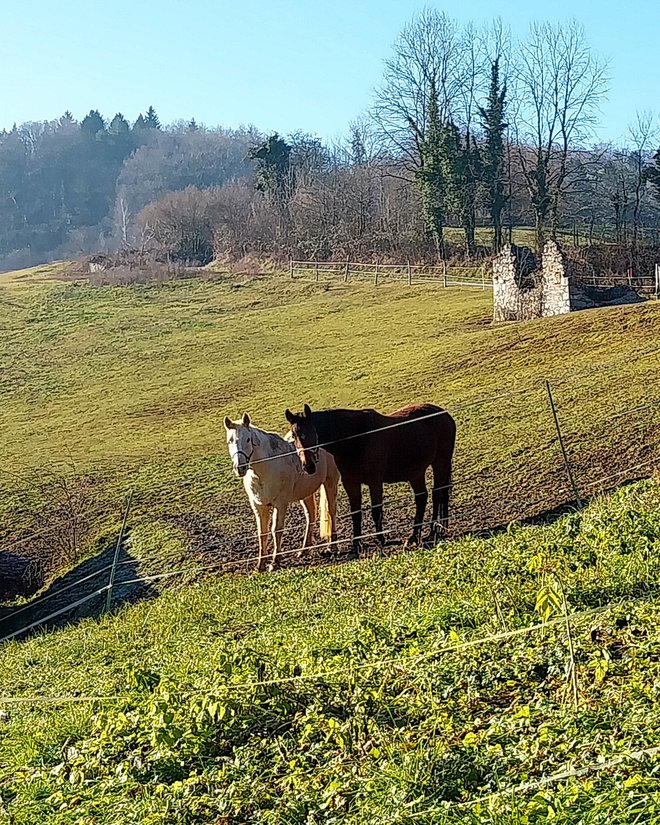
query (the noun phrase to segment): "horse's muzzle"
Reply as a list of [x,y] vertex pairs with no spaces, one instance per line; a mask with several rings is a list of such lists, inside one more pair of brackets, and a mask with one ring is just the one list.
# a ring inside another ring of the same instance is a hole
[[234,464],[233,467],[234,474],[238,477],[241,478],[245,477],[248,469],[248,465],[243,463],[244,464]]

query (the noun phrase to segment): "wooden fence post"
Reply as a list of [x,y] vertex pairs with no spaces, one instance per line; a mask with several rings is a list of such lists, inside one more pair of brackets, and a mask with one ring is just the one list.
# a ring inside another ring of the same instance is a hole
[[447,265],[446,261],[443,260],[443,283],[445,288],[447,288],[448,284],[447,279]]
[[582,503],[576,483],[574,479],[571,467],[564,444],[559,422],[551,389],[550,383],[546,380],[545,383],[548,396],[562,454],[568,477],[572,487],[578,507],[582,507]]
[[377,262],[375,266],[375,271],[374,282],[376,286],[378,285],[379,271],[379,266]]
[[318,283],[319,279],[319,270],[318,261],[316,261],[315,266],[315,274],[316,280]]
[[290,269],[290,278],[293,279],[294,277],[294,264],[293,260],[290,260],[289,271]]
[[122,525],[118,536],[110,574],[106,599],[105,611],[108,612],[111,605],[114,582],[116,573],[116,569],[125,531],[132,500],[133,491],[131,490],[128,495],[124,511]]
[[657,300],[660,296],[660,264],[656,263],[655,266],[655,296]]
[[407,264],[407,269],[408,285],[411,286],[412,284],[412,275],[410,261],[408,261]]
[[346,282],[348,281],[349,275],[350,262],[348,260],[345,265],[344,280]]

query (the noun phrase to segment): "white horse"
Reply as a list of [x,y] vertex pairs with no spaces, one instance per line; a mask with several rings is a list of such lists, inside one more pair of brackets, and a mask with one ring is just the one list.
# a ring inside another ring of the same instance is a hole
[[251,426],[247,412],[240,421],[233,421],[227,416],[224,421],[228,446],[235,475],[241,477],[256,519],[259,543],[258,571],[263,572],[268,541],[269,520],[272,514],[271,530],[274,547],[269,571],[275,569],[282,542],[282,534],[287,508],[292,501],[300,501],[306,516],[306,527],[303,545],[298,556],[311,544],[312,530],[317,514],[315,494],[320,488],[320,537],[330,543],[336,541],[336,508],[339,473],[332,455],[318,448],[306,471],[294,445],[283,437]]

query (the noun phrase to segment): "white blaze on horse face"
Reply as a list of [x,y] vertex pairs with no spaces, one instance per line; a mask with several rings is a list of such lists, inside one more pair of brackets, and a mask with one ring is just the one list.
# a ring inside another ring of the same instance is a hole
[[245,427],[234,422],[235,426],[227,431],[227,442],[230,456],[232,460],[233,471],[235,475],[242,478],[246,475],[254,449],[252,435],[249,427]]

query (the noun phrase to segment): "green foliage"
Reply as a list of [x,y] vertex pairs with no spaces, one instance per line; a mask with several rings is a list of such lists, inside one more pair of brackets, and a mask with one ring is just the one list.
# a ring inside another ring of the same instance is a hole
[[108,128],[108,132],[111,134],[120,135],[126,135],[130,130],[130,125],[121,113],[117,113],[113,118]]
[[92,137],[96,137],[97,133],[105,131],[105,123],[100,113],[96,110],[91,110],[87,116],[82,120],[80,128],[82,132],[87,134]]
[[475,235],[477,197],[481,173],[481,160],[476,141],[469,133],[463,137],[457,126],[450,120],[444,123],[440,120],[436,82],[434,78],[430,79],[429,99],[425,132],[418,135],[420,166],[415,175],[420,193],[425,227],[434,240],[438,254],[442,251],[444,223],[447,214],[458,215],[465,233],[467,250],[471,254],[476,250]]
[[442,141],[442,157],[443,175],[445,182],[445,209],[452,212],[458,216],[464,229],[467,249],[471,255],[476,251],[475,235],[476,219],[476,208],[481,177],[481,160],[476,141],[468,132],[464,137],[453,122],[449,121],[443,128]]
[[289,143],[274,132],[264,142],[251,148],[248,153],[248,158],[256,162],[255,186],[258,190],[268,194],[280,205],[284,205],[288,199],[290,193],[291,147]]
[[440,119],[436,84],[433,78],[430,83],[430,88],[426,130],[423,135],[418,135],[420,146],[420,167],[415,174],[420,191],[424,223],[427,231],[433,238],[439,255],[442,250],[444,217],[445,213],[445,159],[444,130]]
[[145,117],[144,118],[144,124],[145,128],[160,129],[161,127],[160,121],[156,112],[153,106],[149,106]]

